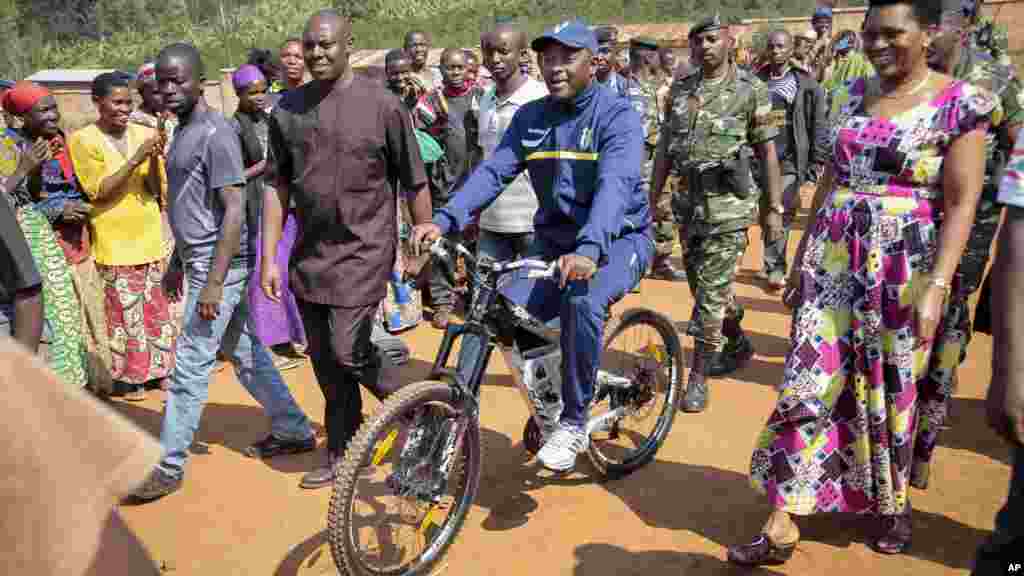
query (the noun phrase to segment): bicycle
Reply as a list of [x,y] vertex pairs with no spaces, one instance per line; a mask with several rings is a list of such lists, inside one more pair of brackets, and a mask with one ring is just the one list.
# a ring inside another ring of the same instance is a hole
[[[470,304],[463,324],[447,326],[428,380],[407,385],[385,401],[378,413],[362,425],[349,445],[335,478],[328,516],[330,550],[341,575],[423,575],[445,555],[462,526],[478,491],[481,463],[478,394],[494,348],[500,348],[530,411],[523,433],[525,449],[535,454],[561,414],[561,352],[557,326],[542,323],[498,292],[499,281],[521,268],[530,277],[558,281],[557,264],[528,259],[500,263],[484,257],[478,259],[462,245],[441,239],[432,244],[430,254],[442,264],[451,260],[451,247],[464,260],[471,287]],[[587,454],[599,474],[607,478],[622,477],[650,462],[671,430],[682,388],[683,354],[678,334],[669,318],[649,309],[630,309],[607,326],[601,368],[618,359],[628,368],[619,374],[599,369],[591,413],[606,403],[608,410],[590,417],[585,427],[590,438]],[[612,343],[632,328],[649,328],[658,340],[628,351],[608,353]],[[652,431],[644,435],[623,428],[635,421],[646,421],[656,414]],[[456,371],[447,367],[456,340],[462,338]],[[391,519],[409,524],[404,532],[383,527]],[[379,500],[390,497],[397,499],[396,512],[389,512]],[[633,449],[613,445],[618,439],[633,443]],[[410,560],[404,560],[406,550],[421,547]],[[383,520],[374,523],[366,518],[379,511]],[[365,481],[365,494],[356,490]],[[655,411],[659,398],[665,403]]]

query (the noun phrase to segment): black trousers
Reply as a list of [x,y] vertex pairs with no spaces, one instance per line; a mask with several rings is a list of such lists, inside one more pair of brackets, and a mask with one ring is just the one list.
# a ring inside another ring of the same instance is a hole
[[366,384],[375,392],[379,373],[380,359],[370,338],[378,304],[350,308],[336,307],[298,300],[308,342],[307,350],[318,382],[326,401],[324,419],[329,453],[341,456],[360,425],[362,418],[362,400],[360,384]]

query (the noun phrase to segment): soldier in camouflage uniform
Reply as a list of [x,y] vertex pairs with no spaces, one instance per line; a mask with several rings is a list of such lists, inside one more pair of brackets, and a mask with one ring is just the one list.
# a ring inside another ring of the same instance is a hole
[[961,0],[963,15],[967,20],[968,26],[968,39],[969,47],[977,52],[986,53],[997,63],[1003,66],[1012,67],[1012,63],[1009,56],[1008,33],[1006,26],[994,23],[994,20],[980,15],[980,0]]
[[[658,46],[656,41],[646,38],[632,38],[630,42],[630,63],[625,82],[625,94],[635,109],[642,117],[646,147],[643,168],[645,182],[650,183],[653,167],[654,155],[663,120],[663,112],[660,106],[657,93],[661,81],[657,54]],[[681,281],[685,279],[685,273],[674,268],[670,259],[676,240],[676,230],[672,210],[672,197],[664,194],[654,211],[655,256],[648,276],[654,278],[673,281]]]
[[[946,10],[940,32],[935,35],[929,48],[929,65],[936,70],[986,89],[998,96],[1002,107],[1002,116],[995,115],[986,139],[986,174],[981,196],[976,209],[975,220],[956,274],[954,288],[933,345],[928,377],[939,385],[925,388],[939,390],[950,398],[954,390],[956,370],[966,357],[966,350],[972,336],[969,299],[980,287],[1003,210],[996,200],[1002,172],[1013,148],[1018,130],[1024,123],[1024,87],[1012,68],[997,63],[986,53],[971,48],[965,37],[971,32],[964,28],[961,13],[956,10]],[[917,452],[930,452],[935,446],[937,430],[925,430],[919,437]],[[910,480],[915,487],[924,488],[928,480],[928,469],[914,469]]]
[[695,351],[682,408],[688,412],[700,412],[706,407],[709,377],[731,373],[752,354],[752,346],[740,327],[741,311],[734,300],[733,285],[737,262],[747,246],[747,229],[752,225],[758,197],[750,180],[751,149],[758,156],[772,212],[764,218],[771,239],[777,239],[782,232],[781,175],[773,141],[779,130],[773,124],[767,87],[761,80],[729,63],[730,29],[714,16],[692,28],[689,36],[695,63],[702,67],[673,83],[655,160],[651,204],[657,205],[669,174],[685,178],[688,200],[679,204],[680,235],[685,245],[686,274],[697,305],[690,326],[695,328]]

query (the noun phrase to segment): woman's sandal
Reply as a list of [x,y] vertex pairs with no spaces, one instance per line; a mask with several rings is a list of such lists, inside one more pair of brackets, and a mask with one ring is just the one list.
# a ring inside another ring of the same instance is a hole
[[910,513],[897,516],[885,516],[881,518],[883,534],[872,543],[872,548],[878,553],[890,555],[903,554],[911,545],[912,527]]
[[771,541],[767,534],[762,533],[752,542],[748,544],[730,547],[728,551],[728,560],[733,563],[745,566],[776,565],[782,564],[789,560],[797,546],[797,542],[786,544],[778,544]]

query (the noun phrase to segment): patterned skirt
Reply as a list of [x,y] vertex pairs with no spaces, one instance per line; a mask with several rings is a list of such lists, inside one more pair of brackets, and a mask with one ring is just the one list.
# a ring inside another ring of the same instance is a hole
[[70,267],[74,288],[79,301],[82,314],[83,335],[85,342],[87,358],[88,381],[94,390],[107,393],[112,392],[111,358],[109,346],[105,306],[104,285],[93,259],[91,258]]
[[834,192],[818,215],[807,244],[802,271],[802,301],[793,318],[791,350],[787,356],[778,402],[757,442],[751,465],[751,481],[756,490],[767,495],[775,508],[801,515],[823,512],[853,512],[895,516],[909,510],[908,489],[919,434],[942,425],[946,399],[927,375],[930,349],[917,338],[914,305],[918,291],[925,287],[935,256],[938,233],[938,201],[864,195],[840,188]]
[[96,264],[104,284],[107,326],[111,358],[111,373],[114,380],[130,384],[141,384],[169,376],[174,365],[174,345],[178,327],[171,316],[168,300],[161,284],[164,266],[161,261],[147,264],[127,266],[111,266]]
[[87,358],[82,319],[83,315],[75,289],[71,270],[49,222],[41,213],[31,207],[22,207],[17,212],[17,218],[43,282],[42,291],[44,306],[44,318],[49,329],[50,339],[48,343],[48,362],[51,369],[68,384],[84,387],[88,383]]

